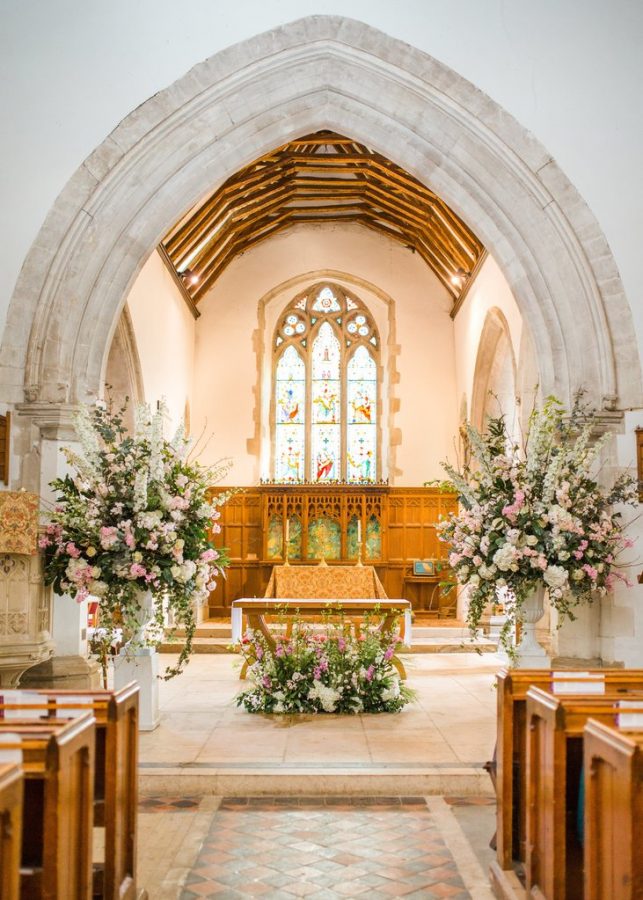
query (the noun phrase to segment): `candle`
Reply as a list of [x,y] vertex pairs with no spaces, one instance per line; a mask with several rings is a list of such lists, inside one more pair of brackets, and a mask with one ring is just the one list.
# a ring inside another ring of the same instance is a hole
[[357,525],[357,540],[358,544],[361,544],[361,522],[362,521],[358,520]]
[[286,547],[289,543],[289,528],[290,524],[289,519],[286,520],[285,535],[285,539]]

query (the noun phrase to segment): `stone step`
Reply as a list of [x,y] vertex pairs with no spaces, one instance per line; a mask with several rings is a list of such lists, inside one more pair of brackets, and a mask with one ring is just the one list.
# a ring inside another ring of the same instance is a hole
[[[430,636],[422,636],[414,634],[414,642],[410,649],[405,648],[403,652],[412,654],[427,653],[478,652],[487,653],[497,652],[497,645],[495,641],[479,637],[474,643],[470,639],[466,631],[456,637]],[[230,638],[196,636],[193,642],[193,649],[195,653],[212,654],[233,652],[230,648]],[[184,643],[179,639],[175,641],[167,641],[160,646],[160,653],[179,653]]]
[[139,767],[139,788],[142,795],[188,795],[312,797],[446,795],[494,798],[491,782],[481,763],[373,764],[369,765],[325,762],[315,765],[234,763],[184,763],[179,767],[161,763],[142,763]]
[[[421,638],[468,639],[469,635],[467,627],[462,622],[455,625],[429,625],[423,624],[413,625],[413,638]],[[216,623],[204,622],[197,626],[195,637],[202,638],[211,638],[231,640],[231,625],[227,623]],[[177,629],[177,638],[181,638],[184,633],[183,629]]]

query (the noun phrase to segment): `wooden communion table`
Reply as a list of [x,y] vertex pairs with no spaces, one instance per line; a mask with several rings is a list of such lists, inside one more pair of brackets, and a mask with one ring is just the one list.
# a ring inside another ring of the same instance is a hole
[[[370,614],[380,614],[379,628],[384,631],[391,628],[396,617],[402,613],[400,636],[407,647],[411,642],[411,603],[405,599],[388,599],[372,566],[320,566],[275,566],[264,598],[240,598],[232,602],[232,641],[236,643],[241,640],[244,616],[250,629],[261,631],[271,647],[275,647],[275,640],[266,620],[268,616],[278,616],[283,619],[292,619],[298,616],[313,619],[339,610],[348,618],[362,618]],[[394,657],[394,663],[404,678],[404,670],[400,661]]]

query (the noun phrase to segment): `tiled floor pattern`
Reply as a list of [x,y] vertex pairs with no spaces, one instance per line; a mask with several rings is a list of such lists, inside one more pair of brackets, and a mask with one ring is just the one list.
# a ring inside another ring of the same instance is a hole
[[224,798],[214,814],[209,832],[180,896],[184,900],[207,897],[218,897],[233,900],[256,897],[289,899],[306,896],[310,900],[331,900],[364,896],[372,900],[390,900],[394,897],[463,900],[472,896],[466,888],[453,856],[446,844],[424,798],[380,798]]

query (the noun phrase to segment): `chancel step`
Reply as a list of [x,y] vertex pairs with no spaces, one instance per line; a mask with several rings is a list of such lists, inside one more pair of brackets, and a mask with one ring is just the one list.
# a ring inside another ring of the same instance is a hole
[[[473,642],[466,626],[460,624],[456,627],[449,625],[413,625],[413,644],[409,651],[405,648],[404,653],[475,652],[493,653],[497,651],[497,640],[480,635]],[[205,622],[198,626],[193,643],[195,653],[230,653],[231,627],[227,622],[215,623]],[[178,653],[183,643],[183,631],[179,629],[175,640],[162,643],[160,650],[164,653]]]

